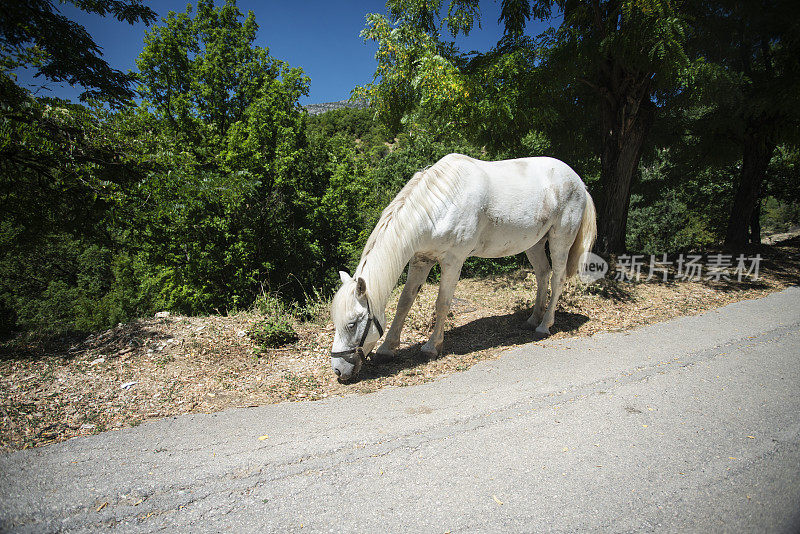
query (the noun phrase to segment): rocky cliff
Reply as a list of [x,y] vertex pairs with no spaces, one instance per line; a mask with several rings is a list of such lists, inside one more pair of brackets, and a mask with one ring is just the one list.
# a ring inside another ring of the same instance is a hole
[[358,101],[342,100],[342,101],[314,104],[310,104],[303,107],[310,115],[314,115],[337,109],[346,108],[362,108],[367,107],[367,103],[364,101]]

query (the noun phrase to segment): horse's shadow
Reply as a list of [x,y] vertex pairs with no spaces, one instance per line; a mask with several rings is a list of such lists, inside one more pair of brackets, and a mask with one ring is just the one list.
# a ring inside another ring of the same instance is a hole
[[[445,332],[443,352],[438,358],[442,358],[452,355],[459,356],[496,347],[522,344],[541,340],[543,337],[535,332],[526,322],[532,310],[520,310],[503,315],[480,318]],[[377,358],[373,352],[355,380],[350,379],[350,383],[390,376],[425,363],[429,360],[421,353],[422,341],[414,344],[400,348],[394,358],[385,361]],[[570,332],[576,330],[590,319],[585,315],[567,312],[556,312],[554,327],[550,329],[552,334],[559,332]]]

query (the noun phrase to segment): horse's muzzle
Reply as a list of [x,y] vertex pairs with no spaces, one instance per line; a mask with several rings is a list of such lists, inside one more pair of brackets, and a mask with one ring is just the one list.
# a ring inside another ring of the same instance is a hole
[[331,352],[331,365],[334,372],[340,380],[346,380],[358,374],[363,364],[364,358],[363,349],[359,348],[341,352]]

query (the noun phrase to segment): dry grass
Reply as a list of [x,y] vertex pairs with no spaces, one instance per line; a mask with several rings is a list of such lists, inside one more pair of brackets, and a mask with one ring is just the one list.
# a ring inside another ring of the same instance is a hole
[[[75,436],[135,425],[145,420],[186,413],[212,412],[235,406],[250,406],[283,401],[315,400],[334,395],[371,392],[386,386],[404,386],[428,381],[467,368],[478,361],[496,357],[507,348],[535,341],[534,332],[524,326],[532,307],[535,284],[532,272],[524,269],[510,274],[480,279],[466,279],[459,282],[445,337],[444,355],[433,361],[420,360],[419,349],[430,331],[437,286],[426,283],[409,315],[397,360],[384,364],[368,363],[355,383],[341,384],[331,374],[328,355],[334,334],[326,313],[312,321],[297,324],[300,341],[290,346],[260,353],[245,332],[261,316],[245,312],[234,316],[178,317],[139,320],[72,343],[58,342],[48,344],[17,339],[5,345],[0,353],[0,450],[13,450],[67,439]],[[590,286],[570,285],[561,300],[552,332],[555,338],[626,330],[678,316],[694,314],[740,300],[756,298],[800,282],[800,240],[796,239],[762,248],[762,279],[751,283],[722,283],[698,282],[634,284],[604,280]],[[399,293],[397,289],[389,303],[388,317],[393,315]]]

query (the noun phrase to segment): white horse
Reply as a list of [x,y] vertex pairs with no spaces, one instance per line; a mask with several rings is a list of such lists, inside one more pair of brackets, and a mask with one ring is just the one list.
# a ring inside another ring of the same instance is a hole
[[[385,340],[377,352],[381,357],[392,357],[399,343],[403,323],[418,292],[436,261],[441,265],[440,286],[435,308],[435,323],[431,337],[420,350],[430,359],[439,355],[442,349],[444,325],[463,263],[470,256],[493,258],[525,252],[534,270],[537,284],[536,303],[528,322],[541,335],[548,335],[565,279],[576,274],[583,254],[590,251],[596,236],[596,217],[594,204],[580,177],[566,164],[556,159],[543,157],[486,162],[458,154],[450,154],[412,178],[383,212],[365,247],[353,277],[340,271],[342,286],[333,298],[331,312],[335,330],[331,362],[334,371],[343,381],[358,373],[364,360],[384,333],[386,303],[405,265],[409,264],[407,280],[399,300],[396,313]],[[551,297],[546,310],[547,284],[552,272]],[[545,251],[545,243],[549,243],[551,266]]]

